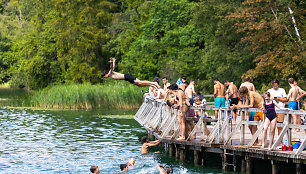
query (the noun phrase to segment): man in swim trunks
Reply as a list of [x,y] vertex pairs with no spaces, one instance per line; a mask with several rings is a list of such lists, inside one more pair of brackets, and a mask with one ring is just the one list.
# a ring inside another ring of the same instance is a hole
[[[288,98],[289,102],[288,104],[288,108],[294,110],[299,110],[298,103],[298,102],[301,97],[302,96],[306,95],[305,91],[304,91],[299,87],[297,85],[297,81],[294,79],[289,77],[288,82],[291,87],[290,91],[289,89]],[[300,116],[296,114],[292,114],[292,120],[293,124],[300,124]],[[299,131],[299,129],[292,129],[295,131]]]
[[[214,105],[216,107],[225,107],[225,86],[219,82],[219,81],[216,77],[214,80],[214,98],[215,96]],[[218,119],[218,112],[219,111],[215,110],[215,118]]]
[[197,95],[194,88],[195,82],[194,80],[191,80],[189,86],[186,88],[185,93],[189,99],[190,105],[193,105],[194,102],[193,97],[196,96],[197,98]]
[[141,141],[144,143],[141,150],[141,153],[149,153],[149,147],[151,147],[156,146],[160,144],[160,140],[158,140],[150,142],[149,141],[148,137],[145,136],[141,138]]
[[[237,88],[235,84],[232,83],[234,82],[230,82],[227,80],[225,80],[224,83],[225,86],[228,86],[228,98],[231,99],[230,104],[230,106],[237,105],[238,105],[238,101],[239,101],[238,97],[238,93]],[[233,124],[236,124],[236,117],[237,117],[236,115],[237,109],[235,108],[232,113],[233,119]]]
[[245,80],[245,82],[241,84],[240,89],[242,86],[246,86],[247,87],[249,91],[255,91],[255,87],[253,83],[250,82],[250,78],[248,77],[246,77]]
[[151,86],[157,89],[161,87],[155,82],[145,81],[143,81],[138,79],[132,75],[128,73],[126,74],[122,74],[114,71],[115,67],[115,63],[116,59],[115,58],[111,58],[110,61],[110,71],[108,73],[105,71],[103,71],[101,75],[104,79],[105,78],[111,77],[112,79],[119,80],[125,80],[131,83],[140,87],[143,86]]
[[[237,105],[232,105],[238,109],[243,108],[256,108],[263,109],[264,100],[262,96],[258,93],[254,91],[249,91],[247,87],[244,86],[240,88],[238,92],[240,97],[246,98],[245,99],[246,102],[242,105],[241,106]],[[248,121],[259,121],[259,120],[263,121],[263,113],[261,112],[256,112],[254,115],[254,120],[253,119],[251,116]],[[249,125],[249,128],[252,134],[253,136],[257,130],[257,126],[255,125]],[[258,138],[255,143],[257,144],[258,142]]]

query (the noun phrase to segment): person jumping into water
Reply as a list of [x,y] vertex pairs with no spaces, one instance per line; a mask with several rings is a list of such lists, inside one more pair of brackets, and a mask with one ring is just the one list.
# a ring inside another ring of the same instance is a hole
[[114,71],[115,67],[115,63],[116,59],[114,58],[110,58],[110,69],[108,73],[104,70],[101,75],[103,77],[101,78],[106,78],[111,77],[112,79],[119,80],[125,80],[135,85],[140,87],[145,86],[151,86],[158,89],[161,87],[155,82],[145,81],[137,79],[137,78],[132,75],[128,73],[126,74],[122,74]]

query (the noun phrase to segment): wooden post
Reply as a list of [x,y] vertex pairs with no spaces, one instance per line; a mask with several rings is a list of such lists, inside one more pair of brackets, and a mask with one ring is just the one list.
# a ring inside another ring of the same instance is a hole
[[180,153],[179,157],[180,155],[179,159],[180,157],[180,162],[185,162],[185,156],[186,152],[185,154],[185,149],[180,149],[180,151],[179,149]]
[[201,160],[201,155],[199,150],[194,150],[194,163],[195,165],[199,165]]
[[246,173],[249,173],[247,174],[252,173],[253,163],[253,159],[250,157],[249,156],[245,156],[246,164]]
[[246,159],[242,159],[241,162],[241,171],[242,173],[246,172]]
[[298,163],[296,165],[296,174],[302,174],[302,164]]
[[168,144],[169,157],[170,156],[174,156],[174,153],[173,155],[174,151],[174,145],[172,144]]
[[272,170],[272,174],[278,174],[279,172],[279,165],[277,161],[271,160]]
[[176,146],[176,151],[175,149],[176,153],[176,158],[178,159],[180,155],[180,151],[179,147]]
[[[242,123],[241,128],[240,135],[240,145],[244,145],[245,131],[245,124]],[[243,122],[245,119],[246,112],[245,111],[241,111],[241,122]]]

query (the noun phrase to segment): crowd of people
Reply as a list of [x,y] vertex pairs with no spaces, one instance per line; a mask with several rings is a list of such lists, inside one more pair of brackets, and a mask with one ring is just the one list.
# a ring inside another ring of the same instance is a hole
[[[271,148],[273,142],[276,123],[283,123],[286,114],[276,113],[276,110],[301,110],[301,97],[306,96],[306,92],[298,86],[297,80],[289,77],[288,82],[291,88],[288,93],[288,96],[284,89],[279,87],[279,81],[276,79],[272,80],[272,88],[265,92],[263,96],[257,92],[256,92],[254,84],[250,82],[250,78],[248,76],[238,89],[234,83],[226,80],[222,84],[217,78],[213,80],[214,84],[214,107],[226,107],[226,103],[228,103],[228,107],[233,110],[232,114],[232,123],[236,124],[239,109],[244,108],[255,108],[262,109],[263,112],[248,112],[248,121],[263,121],[264,112],[265,114],[266,118],[264,124],[264,129],[262,141],[258,143],[258,140],[254,143],[265,148],[266,144],[265,138],[267,134],[268,128],[270,125],[269,148]],[[172,107],[178,109],[177,122],[179,126],[180,134],[177,140],[186,141],[186,127],[187,125],[188,135],[192,131],[195,125],[194,121],[186,120],[186,115],[190,111],[188,106],[206,106],[206,99],[197,93],[195,89],[195,80],[190,80],[189,84],[186,77],[182,77],[177,80],[176,83],[170,84],[167,77],[162,77],[163,88],[161,88],[159,84],[160,80],[159,77],[155,77],[152,82],[150,81],[142,81],[130,74],[122,74],[114,71],[116,59],[111,58],[110,63],[110,72],[102,72],[102,77],[106,78],[110,77],[116,80],[125,80],[137,86],[150,86],[149,91],[143,95],[153,100],[158,100],[165,101],[169,107]],[[143,144],[142,153],[148,153],[148,147],[159,145],[159,141],[149,142],[145,136],[142,140]],[[301,120],[301,116],[296,114],[292,114],[292,123],[301,125],[306,122]],[[193,114],[196,116],[200,116],[204,117],[209,114],[204,113],[199,110],[195,110]],[[257,130],[257,125],[249,125],[250,132],[253,136]],[[122,171],[127,170],[128,164],[122,164]],[[161,165],[157,164],[158,170],[166,172]],[[210,133],[205,124],[205,134],[207,137]],[[304,111],[306,108],[306,98],[303,102]],[[218,119],[218,112],[216,109],[215,114],[215,118]],[[281,132],[282,128],[278,126],[278,134]],[[299,129],[293,129],[294,132],[299,132]],[[191,139],[197,138],[193,135]],[[288,104],[288,108],[284,107]]]

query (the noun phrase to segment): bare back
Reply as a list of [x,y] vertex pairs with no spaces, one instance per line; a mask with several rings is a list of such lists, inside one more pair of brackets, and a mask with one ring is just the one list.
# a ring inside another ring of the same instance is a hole
[[214,87],[215,93],[214,91],[215,97],[225,97],[225,86],[219,82],[218,83],[214,85]]
[[250,90],[249,95],[246,99],[246,103],[253,106],[251,107],[253,108],[262,108],[263,104],[264,104],[264,100],[262,96],[258,93],[253,91],[251,91]]
[[247,87],[249,91],[255,91],[255,85],[254,87],[253,83],[249,82],[245,82],[241,84],[240,89],[242,86],[246,86]]
[[288,97],[289,101],[297,101],[298,95],[299,97],[299,91],[300,93],[299,87],[295,86],[293,86],[289,91]]
[[194,94],[194,85],[190,85],[186,88],[185,93],[186,94],[188,98],[193,98]]
[[235,84],[231,83],[229,86],[229,98],[233,99],[231,98],[237,98],[238,97],[238,93],[236,92],[238,92],[237,88]]

